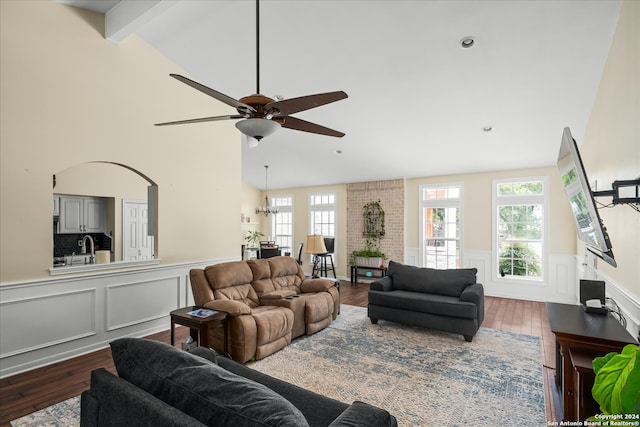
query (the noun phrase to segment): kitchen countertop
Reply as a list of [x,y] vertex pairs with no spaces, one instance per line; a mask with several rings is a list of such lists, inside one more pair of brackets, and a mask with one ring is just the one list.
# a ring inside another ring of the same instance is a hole
[[141,266],[156,265],[160,263],[161,259],[146,259],[148,260],[124,261],[120,261],[103,264],[82,264],[70,266],[63,266],[53,267],[49,269],[50,275],[58,275],[76,273],[97,271],[104,270],[110,270],[130,267],[135,266]]

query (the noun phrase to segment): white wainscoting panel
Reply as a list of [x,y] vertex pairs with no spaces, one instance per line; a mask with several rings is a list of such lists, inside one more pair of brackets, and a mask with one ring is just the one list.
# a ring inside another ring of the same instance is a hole
[[556,291],[561,294],[568,294],[570,286],[569,279],[569,266],[565,265],[560,265],[555,269],[556,277]]
[[110,331],[138,324],[165,317],[170,311],[180,306],[180,275],[166,278],[112,285],[106,287],[106,330]]
[[488,272],[489,268],[487,262],[489,262],[489,266],[491,261],[486,259],[486,254],[482,253],[481,255],[477,250],[472,253],[466,253],[462,263],[464,263],[463,268],[477,268],[477,274],[476,278],[477,282],[484,284],[488,282]]
[[580,279],[601,280],[605,282],[605,289],[606,297],[613,299],[620,308],[627,321],[627,329],[634,338],[640,340],[640,300],[625,289],[617,282],[601,272],[597,268],[597,261],[581,259],[578,265],[577,274]]
[[547,268],[547,273],[544,280],[538,282],[529,280],[520,280],[497,277],[493,272],[492,264],[493,260],[491,251],[472,250],[463,252],[463,268],[478,268],[477,281],[483,284],[486,295],[507,298],[549,302],[568,303],[572,304],[577,301],[576,292],[575,259],[574,255],[552,254],[548,257]]
[[412,247],[413,248],[405,248],[404,264],[408,265],[417,266],[421,266],[420,263],[420,250],[421,249]]
[[37,368],[107,347],[111,341],[123,337],[141,337],[170,329],[169,311],[194,304],[189,279],[189,270],[223,262],[239,260],[236,258],[215,260],[176,264],[132,267],[125,270],[84,272],[75,274],[54,276],[47,279],[14,283],[4,283],[0,285],[0,378]]
[[9,326],[2,328],[1,347],[0,357],[4,358],[75,340],[96,334],[95,319],[95,303],[96,297],[95,288],[83,290],[38,296],[32,298],[10,301],[1,301],[0,306],[0,324]]

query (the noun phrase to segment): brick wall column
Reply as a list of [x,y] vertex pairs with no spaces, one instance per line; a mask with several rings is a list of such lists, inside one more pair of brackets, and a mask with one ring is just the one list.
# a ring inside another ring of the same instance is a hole
[[390,259],[399,262],[404,262],[404,225],[405,183],[403,179],[396,180],[375,181],[347,184],[347,257],[355,250],[363,250],[365,246],[363,208],[365,204],[379,200],[385,213],[385,234],[380,241],[380,250],[387,255],[386,264]]

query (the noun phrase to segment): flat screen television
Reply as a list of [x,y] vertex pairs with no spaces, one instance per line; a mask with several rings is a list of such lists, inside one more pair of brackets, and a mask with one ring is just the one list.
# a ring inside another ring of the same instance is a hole
[[566,192],[579,239],[585,243],[587,249],[614,267],[617,266],[612,250],[610,239],[599,215],[591,188],[581,158],[576,141],[572,137],[570,130],[567,126],[563,132],[557,163],[563,186]]

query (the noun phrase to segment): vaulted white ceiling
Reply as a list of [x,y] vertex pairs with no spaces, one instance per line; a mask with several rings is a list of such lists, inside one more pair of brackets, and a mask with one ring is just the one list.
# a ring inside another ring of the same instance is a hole
[[[621,1],[572,0],[566,1],[499,1],[265,0],[260,2],[260,90],[265,96],[288,98],[336,90],[347,91],[348,99],[294,115],[346,133],[342,139],[283,129],[264,139],[257,148],[248,148],[238,133],[237,143],[242,145],[242,180],[259,188],[264,188],[264,165],[269,165],[269,189],[546,166],[555,164],[563,127],[569,126],[578,141],[584,135],[619,14]],[[190,78],[237,99],[256,91],[255,1],[66,1],[62,2],[107,13],[107,35],[116,40],[134,32],[188,72]],[[177,104],[171,117],[158,117],[158,122],[191,118]],[[191,124],[213,134],[216,127],[233,125],[226,122]],[[471,49],[461,49],[459,41],[469,35],[477,40]],[[167,85],[183,85],[186,92],[195,90],[167,76]],[[198,117],[210,116],[212,111],[202,111]],[[212,106],[220,102],[211,98]]]

